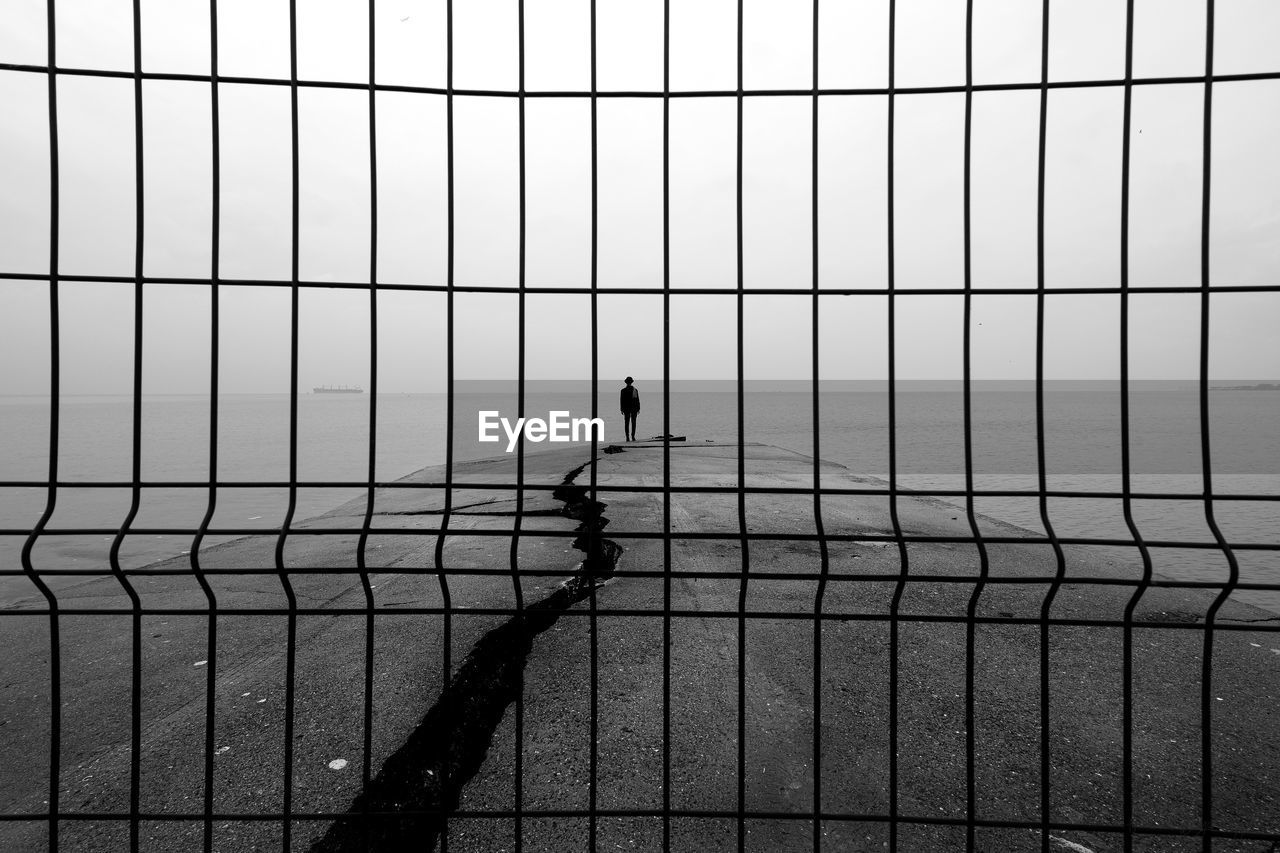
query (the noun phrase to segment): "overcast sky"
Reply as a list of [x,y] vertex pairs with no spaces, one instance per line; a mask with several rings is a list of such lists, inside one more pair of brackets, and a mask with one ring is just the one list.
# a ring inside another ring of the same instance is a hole
[[[1045,212],[1046,286],[1113,287],[1119,283],[1122,88],[1055,89],[1049,96]],[[131,276],[134,269],[134,109],[132,80],[59,77],[60,272]],[[1134,87],[1129,279],[1133,285],[1199,285],[1203,87],[1191,84]],[[1280,285],[1280,80],[1216,83],[1213,97],[1211,273],[1214,284]],[[261,280],[290,279],[290,119],[288,86],[221,84],[221,276]],[[371,254],[368,91],[303,88],[299,94],[301,279],[367,283]],[[963,94],[910,94],[895,99],[895,286],[963,287]],[[445,98],[435,94],[383,92],[377,96],[378,277],[383,283],[445,284],[447,245]],[[887,98],[863,95],[823,97],[819,117],[819,272],[822,287],[887,287]],[[212,158],[209,84],[150,80],[144,86],[145,274],[195,278],[210,276]],[[810,97],[748,97],[744,111],[743,276],[746,287],[812,287]],[[972,274],[975,287],[1036,287],[1038,91],[976,93],[972,139]],[[673,288],[735,286],[735,99],[689,98],[670,102],[671,280]],[[598,103],[598,277],[601,288],[662,285],[662,100],[605,98]],[[589,288],[591,269],[590,102],[585,97],[527,100],[527,284]],[[455,282],[513,287],[519,279],[517,102],[514,98],[455,97]],[[0,271],[46,273],[49,259],[48,79],[40,72],[0,71],[5,120],[0,149]],[[132,375],[133,285],[65,282],[60,289],[65,392],[127,393]],[[288,385],[289,289],[223,287],[221,381],[224,392],[286,391]],[[208,388],[210,295],[207,286],[147,285],[145,300],[145,391],[195,393]],[[301,384],[368,384],[369,296],[366,290],[303,289],[300,307]],[[440,293],[382,292],[379,304],[380,387],[386,391],[438,390],[444,375],[445,299]],[[1119,375],[1118,295],[1049,297],[1045,373],[1051,378],[1107,378]],[[1210,371],[1215,378],[1280,379],[1280,293],[1214,295]],[[1052,4],[1049,76],[1056,81],[1124,77],[1124,1],[1074,0]],[[811,5],[790,0],[745,2],[745,87],[806,88],[812,85]],[[731,0],[672,2],[671,85],[676,91],[736,88],[736,3]],[[822,2],[819,83],[824,87],[886,87],[888,2]],[[526,0],[526,88],[582,91],[590,87],[588,0]],[[444,2],[393,0],[376,9],[377,83],[445,86]],[[897,86],[964,83],[964,2],[897,0]],[[598,2],[598,79],[601,90],[662,89],[662,2]],[[515,0],[456,0],[454,12],[454,86],[513,90],[518,84]],[[298,0],[299,77],[310,80],[368,82],[367,3]],[[1198,375],[1198,295],[1133,296],[1131,360],[1135,378],[1186,378]],[[0,393],[40,393],[48,389],[48,284],[0,281]],[[974,81],[1034,82],[1040,75],[1040,4],[1018,0],[975,0]],[[824,379],[883,378],[888,363],[885,297],[823,297],[820,342]],[[286,0],[219,1],[219,73],[230,76],[288,77],[288,8]],[[1200,0],[1142,0],[1136,4],[1134,76],[1203,75],[1205,10]],[[962,300],[958,295],[897,298],[897,365],[900,378],[959,378]],[[535,379],[590,376],[590,305],[587,296],[542,294],[528,297],[527,374]],[[748,378],[807,378],[810,373],[810,298],[750,297],[745,307]],[[131,0],[58,0],[58,63],[61,67],[133,70]],[[662,297],[612,294],[600,297],[599,375],[662,376]],[[735,377],[733,297],[672,297],[672,377]],[[973,366],[979,379],[1034,376],[1035,297],[987,296],[974,298]],[[516,297],[457,295],[455,364],[458,378],[512,378],[516,371]],[[209,74],[209,7],[206,1],[143,0],[143,68],[148,71]],[[1217,2],[1215,73],[1279,71],[1280,4],[1266,0]],[[44,0],[5,0],[0,63],[46,64]]]

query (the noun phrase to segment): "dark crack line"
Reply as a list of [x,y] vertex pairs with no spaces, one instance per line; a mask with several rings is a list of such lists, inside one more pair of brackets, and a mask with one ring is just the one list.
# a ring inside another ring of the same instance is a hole
[[579,521],[574,547],[586,554],[576,573],[559,588],[486,634],[476,643],[448,685],[403,745],[387,758],[376,777],[312,847],[312,852],[432,850],[448,815],[456,810],[463,787],[478,772],[487,755],[493,735],[509,707],[523,690],[525,668],[536,637],[556,623],[562,611],[590,595],[592,589],[612,574],[624,549],[599,534],[609,522],[603,513],[607,504],[591,500],[588,489],[573,482],[595,458],[568,473],[552,495],[565,504],[561,514]]

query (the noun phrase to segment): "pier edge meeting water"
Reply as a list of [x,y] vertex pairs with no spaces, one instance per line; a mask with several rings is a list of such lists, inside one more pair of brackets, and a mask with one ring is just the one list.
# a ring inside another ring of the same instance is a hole
[[[1226,541],[1254,546],[1234,551],[1245,582],[1280,582],[1280,501],[1266,499],[1280,493],[1280,386],[1248,379],[1209,382],[1213,507]],[[60,478],[68,483],[111,482],[113,487],[61,486],[57,510],[32,553],[40,568],[105,566],[111,532],[92,537],[58,534],[58,528],[118,529],[128,512],[132,432],[131,397],[67,396],[60,401]],[[1149,379],[1130,383],[1131,511],[1144,540],[1214,543],[1204,513],[1198,382]],[[207,396],[145,396],[142,405],[142,502],[131,529],[183,529],[183,533],[127,535],[119,552],[127,569],[189,552],[193,533],[208,507],[210,404]],[[290,396],[220,395],[217,508],[209,529],[279,529],[288,500]],[[1035,382],[975,381],[971,387],[973,480],[976,490],[1020,490],[1028,495],[974,497],[976,512],[1045,536],[1040,510]],[[1049,380],[1043,386],[1046,487],[1056,491],[1118,494],[1123,487],[1119,382]],[[318,515],[362,493],[369,469],[369,394],[298,394],[298,482],[345,485],[299,486],[295,521]],[[899,381],[895,398],[897,485],[904,489],[965,491],[963,385],[957,381]],[[820,457],[889,486],[888,384],[884,381],[820,383]],[[378,394],[377,481],[389,482],[445,461],[447,394]],[[750,380],[743,398],[744,439],[813,455],[811,383]],[[673,381],[669,424],[692,441],[738,440],[736,381]],[[49,401],[45,397],[0,397],[3,439],[11,449],[0,479],[38,483],[47,475]],[[515,418],[519,407],[517,382],[462,380],[455,384],[452,452],[455,463],[501,454],[505,445],[477,442],[477,412],[494,410]],[[526,381],[524,415],[542,417],[555,410],[604,419],[604,444],[623,439],[614,383],[600,382],[594,410],[589,380]],[[1047,504],[1055,535],[1131,540],[1119,497],[1051,497]],[[1229,569],[1220,548],[1153,549],[1155,571],[1176,579],[1224,583]],[[0,526],[29,532],[43,510],[47,489],[29,485],[6,488],[0,501]],[[640,378],[639,436],[660,435],[664,422],[662,380]],[[1235,596],[1280,613],[1280,592],[1245,590]],[[15,566],[25,535],[0,538],[0,553]],[[5,593],[26,589],[27,580],[8,578]],[[680,485],[681,460],[672,458],[671,482]],[[235,537],[215,533],[204,540],[207,547]],[[1143,499],[1143,494],[1182,495],[1181,500]],[[747,465],[747,483],[766,486]],[[525,440],[527,452],[551,447]],[[962,509],[963,496],[940,498]]]

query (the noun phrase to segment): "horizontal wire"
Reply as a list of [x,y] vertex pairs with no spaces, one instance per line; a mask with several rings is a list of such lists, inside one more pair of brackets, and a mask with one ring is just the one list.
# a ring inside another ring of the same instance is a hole
[[[1204,492],[1131,492],[1047,489],[977,489],[973,490],[891,487],[877,488],[829,487],[817,491],[822,496],[888,496],[892,494],[919,497],[941,496],[954,497],[1036,497],[1120,500],[1126,497],[1140,500],[1163,501],[1203,501]],[[366,481],[139,481],[135,481],[31,480],[0,481],[0,488],[44,488],[127,489],[137,485],[147,488],[207,489],[213,487],[229,490],[266,488],[363,489],[371,485]],[[637,484],[598,484],[597,491],[614,493],[737,494],[740,490],[750,494],[812,496],[814,489],[801,487],[733,486],[665,486]],[[388,481],[372,483],[377,489],[497,491],[554,491],[561,488],[561,484],[512,483],[421,482]],[[1278,501],[1280,497],[1278,493],[1238,494],[1214,492],[1213,500],[1217,502]]]
[[[823,534],[793,533],[686,531],[673,538],[684,540],[814,542],[824,539],[837,542],[932,543],[976,543],[976,537],[955,535],[831,533]],[[1134,542],[1127,538],[1057,536],[1054,540],[1033,534],[1026,536],[981,536],[984,543],[1020,545],[1050,544],[1052,540],[1062,544],[1108,546],[1132,548]],[[367,531],[372,535],[436,536],[447,535],[457,538],[476,537],[512,537],[515,531],[511,528],[473,528],[469,529],[376,527]],[[288,536],[358,536],[366,530],[362,527],[306,528],[288,527]],[[1146,539],[1149,547],[1190,550],[1221,550],[1221,545],[1214,541],[1187,541]],[[206,528],[206,535],[261,537],[281,534],[281,527],[257,528]],[[45,527],[41,535],[112,535],[120,532],[121,528],[59,528]],[[151,528],[136,526],[129,528],[128,536],[155,535],[195,535],[197,528]],[[645,530],[641,531],[610,531],[610,539],[637,540],[669,538],[660,531]],[[532,531],[525,529],[522,536],[575,539],[582,534],[576,530],[551,529]],[[1280,542],[1230,542],[1232,549],[1263,551],[1280,551]],[[30,529],[0,529],[0,536],[28,536]]]
[[[860,572],[855,574],[832,573],[828,578],[835,582],[858,583],[895,582],[906,576],[910,582],[968,585],[985,581],[978,575],[901,574],[878,572]],[[1169,579],[1144,583],[1139,579],[1069,575],[1065,581],[1072,586],[1113,586],[1221,590],[1224,582]],[[616,578],[645,578],[726,579],[726,573],[712,570],[670,570],[617,569],[610,576]],[[111,577],[115,574],[99,569],[36,569],[31,571],[0,570],[0,576],[81,577]],[[200,574],[208,576],[235,576],[278,575],[281,570],[265,567],[223,567],[219,568],[202,568]],[[313,565],[302,568],[285,568],[287,575],[359,575],[359,569],[348,566]],[[751,579],[805,582],[821,580],[821,573],[752,571]],[[1032,585],[1052,583],[1052,576],[988,575],[992,584]],[[187,577],[187,571],[144,567],[121,570],[123,575],[142,577]],[[450,576],[510,576],[509,570],[458,567],[444,570]],[[570,574],[567,570],[525,569],[519,572],[520,577],[535,578],[554,577],[563,578]],[[438,571],[432,568],[395,565],[393,574],[409,576],[437,575]],[[1242,582],[1231,588],[1265,591],[1280,591],[1280,583]]]
[[[261,278],[224,278],[177,276],[147,276],[72,274],[59,271],[55,280],[68,282],[205,286],[215,284],[226,286],[369,290],[370,281],[331,280],[292,280]],[[974,287],[950,286],[918,287],[819,287],[816,292],[820,296],[945,296],[983,295],[1000,296],[1038,296],[1039,292],[1034,284],[1025,286]],[[604,283],[596,290],[599,295],[719,295],[723,296],[752,295],[813,297],[815,289],[794,287],[721,286],[610,286]],[[569,294],[591,295],[589,286],[546,285],[442,284],[377,281],[373,283],[381,290],[454,293]],[[1083,295],[1114,295],[1124,293],[1178,294],[1203,294],[1207,288],[1194,285],[1106,285],[1046,286],[1044,296]],[[1206,290],[1211,293],[1239,293],[1280,292],[1280,283],[1269,284],[1210,285]],[[46,273],[5,271],[0,273],[0,280],[47,281],[54,277]]]
[[[1049,81],[938,85],[932,86],[855,87],[671,90],[545,90],[454,88],[370,82],[311,80],[255,76],[221,75],[142,71],[141,80],[180,82],[242,84],[322,89],[409,93],[416,94],[511,98],[665,98],[801,97],[948,94],[1006,91],[1039,91],[1042,87],[1060,89],[1124,87],[1127,83],[1137,86],[1244,82],[1280,79],[1280,71],[1132,78],[1112,78]],[[36,65],[21,63],[0,63],[0,71],[134,80],[135,72],[123,70]]]
[[[454,606],[449,607],[401,606],[369,609],[365,607],[219,607],[216,612],[219,616],[321,616],[328,617],[377,615],[382,616],[447,616],[516,617],[524,614],[515,608]],[[1046,623],[1042,617],[1017,617],[898,613],[890,614],[824,612],[816,617],[812,610],[788,611],[754,610],[747,608],[745,618],[756,621],[782,621],[819,619],[829,622],[899,622],[994,625],[1038,627]],[[1127,624],[1146,629],[1204,631],[1205,625],[1199,622],[1122,620],[1074,617],[1048,617],[1047,625],[1063,627],[1122,628]],[[676,609],[614,608],[596,607],[595,616],[626,618],[660,618],[665,612],[680,618],[740,619],[745,612],[737,609]],[[166,608],[60,608],[56,612],[61,616],[131,616],[136,612],[143,616],[209,616],[209,608],[180,607]],[[1259,621],[1215,622],[1214,631],[1280,632],[1280,616]],[[46,608],[4,610],[4,616],[47,616],[51,612]],[[559,617],[591,617],[592,610],[569,609],[559,613]],[[741,576],[722,576],[728,582]]]

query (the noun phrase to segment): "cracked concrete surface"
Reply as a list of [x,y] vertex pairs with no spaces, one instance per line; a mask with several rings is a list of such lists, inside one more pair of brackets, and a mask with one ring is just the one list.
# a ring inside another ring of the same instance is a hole
[[[944,822],[966,816],[966,622],[980,562],[971,543],[912,543],[897,623],[887,619],[901,568],[899,550],[871,539],[892,530],[885,498],[856,495],[823,497],[829,577],[815,631],[818,552],[812,541],[751,539],[743,556],[736,494],[672,494],[670,543],[625,534],[662,529],[666,509],[660,492],[602,492],[599,514],[623,555],[617,577],[505,634],[518,589],[527,607],[575,596],[563,584],[592,553],[591,535],[562,514],[564,476],[588,460],[586,451],[569,447],[526,457],[526,482],[548,487],[524,492],[520,536],[512,546],[514,490],[483,488],[514,480],[514,456],[459,465],[443,557],[451,608],[448,631],[439,612],[444,594],[433,559],[443,497],[431,488],[380,490],[366,554],[374,603],[372,778],[406,754],[414,774],[446,762],[457,729],[431,715],[448,689],[468,696],[469,663],[496,645],[503,695],[481,703],[488,742],[447,823],[451,851],[512,849],[517,821],[483,813],[523,809],[519,832],[527,851],[587,850],[593,830],[598,849],[661,849],[664,829],[661,817],[575,817],[583,809],[660,812],[664,802],[664,744],[668,742],[672,849],[736,851],[739,827],[733,818],[680,816],[745,808],[754,815],[741,825],[747,850],[811,849],[816,780],[825,812],[884,815],[890,806],[890,647],[896,623],[898,811],[930,822],[898,824],[900,850],[963,849],[964,829]],[[216,667],[214,805],[221,814],[269,814],[282,808],[288,619],[269,610],[285,606],[269,533],[206,550],[202,566],[263,570],[258,574],[209,575],[220,608],[217,655],[208,655],[206,602],[183,559],[157,565],[173,573],[135,579],[144,604],[173,612],[142,618],[142,810],[196,816],[203,806],[206,665]],[[301,524],[284,549],[303,612],[296,620],[292,810],[302,814],[347,814],[362,794],[366,604],[355,566],[356,534],[307,534],[306,530],[360,526],[365,508],[363,499]],[[1049,547],[1015,543],[988,546],[990,576],[977,602],[974,653],[975,801],[979,818],[1039,824],[1041,604],[1056,567]],[[1135,822],[1152,828],[1199,827],[1202,620],[1211,598],[1197,591],[1148,589],[1136,607],[1132,657]],[[1053,624],[1048,633],[1050,821],[1113,825],[1122,819],[1122,630]],[[60,617],[63,704],[61,808],[89,812],[128,811],[131,620],[126,614]],[[1243,832],[1278,833],[1280,642],[1274,632],[1249,628],[1214,633],[1212,686],[1215,827]],[[48,794],[48,618],[0,618],[0,646],[6,649],[1,738],[8,763],[26,772],[0,776],[0,805],[7,813],[39,813]],[[1138,556],[1067,547],[1065,579],[1049,614],[1054,618],[1120,620],[1132,587],[1084,585],[1080,578],[1140,578]],[[671,481],[682,486],[734,486],[739,446],[696,440],[670,445]],[[747,495],[742,520],[752,535],[814,532],[811,495]],[[663,485],[662,444],[640,442],[595,460],[600,485]],[[775,447],[744,447],[748,484],[812,487],[814,461]],[[903,497],[897,515],[908,534],[969,536],[962,514],[928,499]],[[279,821],[218,819],[213,832],[217,850],[280,849]],[[886,821],[825,821],[817,827],[830,850],[880,850],[889,835]],[[117,850],[128,822],[66,821],[59,827],[63,850]],[[143,823],[143,849],[199,848],[199,819]],[[114,578],[66,589],[64,607],[102,609],[127,605]],[[1040,850],[1038,830],[979,828],[981,850]],[[47,823],[0,823],[0,848],[42,850]],[[1056,838],[1100,853],[1121,846],[1115,835],[1053,829]],[[1140,833],[1134,850],[1199,850],[1199,838]],[[294,848],[305,849],[332,829],[332,820],[302,818],[292,826]],[[869,481],[823,462],[823,485],[865,487]],[[1218,614],[1220,623],[1264,619],[1272,615],[1231,603]],[[1216,849],[1265,851],[1270,841],[1231,840]],[[443,472],[429,469],[406,479],[409,485],[440,482]],[[821,642],[822,667],[814,673],[814,639]],[[590,468],[569,485],[589,488]],[[984,530],[1018,531],[984,519]]]

